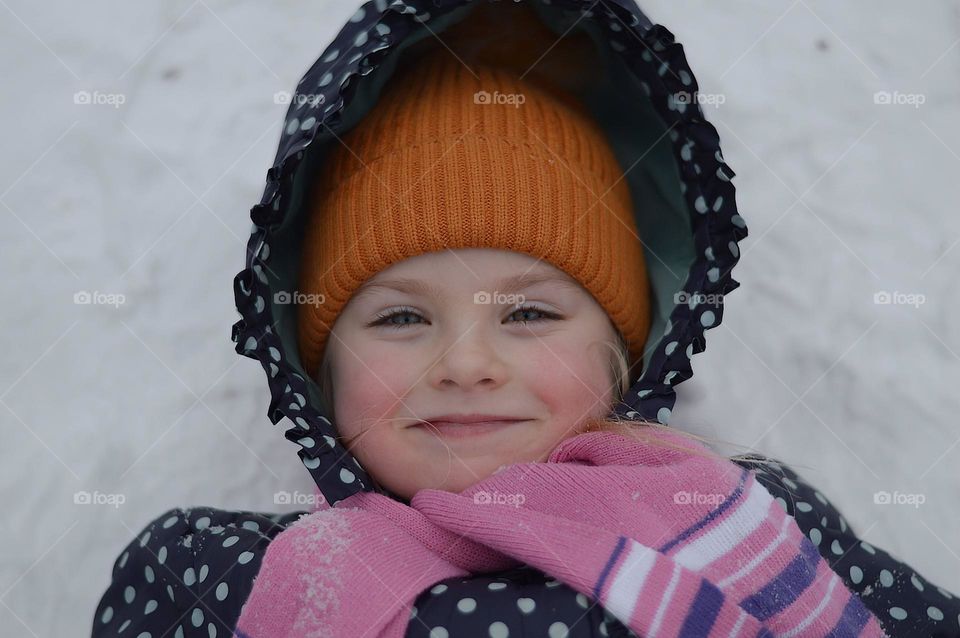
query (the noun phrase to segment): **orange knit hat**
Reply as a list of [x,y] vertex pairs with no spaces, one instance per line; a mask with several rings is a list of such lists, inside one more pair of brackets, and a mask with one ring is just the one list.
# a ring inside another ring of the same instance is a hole
[[302,363],[311,377],[317,374],[331,326],[356,289],[376,273],[401,260],[432,251],[472,247],[508,249],[541,258],[568,274],[590,292],[625,338],[632,363],[640,361],[650,326],[649,289],[642,246],[638,238],[629,190],[622,170],[597,123],[572,95],[548,84],[523,78],[504,66],[474,65],[470,70],[451,55],[436,54],[415,66],[399,69],[370,113],[329,152],[315,187],[304,236],[298,292],[323,296],[320,304],[297,306],[298,342]]

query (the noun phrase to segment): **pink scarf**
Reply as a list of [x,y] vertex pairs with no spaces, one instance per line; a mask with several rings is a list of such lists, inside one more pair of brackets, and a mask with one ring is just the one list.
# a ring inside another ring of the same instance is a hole
[[640,636],[750,636],[885,636],[877,620],[835,574],[794,522],[751,473],[727,460],[702,456],[686,450],[711,451],[706,446],[674,433],[656,433],[660,439],[685,449],[664,448],[610,432],[589,432],[564,440],[544,463],[512,464],[458,494],[428,488],[416,493],[408,506],[379,493],[363,492],[301,518],[271,541],[233,636],[240,638],[269,638],[301,636],[355,636],[403,638],[419,593],[444,579],[529,565],[599,602],[609,612]]

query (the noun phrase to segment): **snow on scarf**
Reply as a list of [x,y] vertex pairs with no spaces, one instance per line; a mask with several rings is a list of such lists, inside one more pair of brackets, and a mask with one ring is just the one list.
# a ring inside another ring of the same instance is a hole
[[784,636],[885,636],[877,620],[835,574],[792,519],[749,472],[724,459],[690,452],[695,449],[709,453],[709,448],[675,433],[657,433],[658,438],[683,450],[653,445],[614,432],[587,432],[563,441],[544,463],[512,464],[458,494],[426,488],[415,494],[409,506],[378,493],[362,492],[301,518],[270,543],[252,591],[240,614],[235,638],[276,638],[290,636],[397,638],[404,636],[417,595],[440,580],[527,564],[569,585],[598,603],[640,636]]

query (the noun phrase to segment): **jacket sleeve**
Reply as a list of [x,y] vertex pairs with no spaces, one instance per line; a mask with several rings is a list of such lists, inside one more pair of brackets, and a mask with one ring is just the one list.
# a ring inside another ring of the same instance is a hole
[[821,492],[806,482],[789,467],[774,458],[765,463],[753,461],[764,457],[753,456],[751,460],[736,461],[754,472],[758,479],[795,520],[800,528],[818,548],[820,553],[849,589],[857,594],[866,606],[879,620],[885,632],[894,637],[960,638],[960,598],[924,578],[911,567],[882,549],[860,540],[843,516]]
[[138,636],[142,633],[173,638],[230,636],[241,609],[250,591],[266,547],[275,536],[304,512],[276,515],[199,507],[187,509],[171,509],[149,523],[127,546],[114,563],[111,582],[94,613],[92,637],[124,635]]

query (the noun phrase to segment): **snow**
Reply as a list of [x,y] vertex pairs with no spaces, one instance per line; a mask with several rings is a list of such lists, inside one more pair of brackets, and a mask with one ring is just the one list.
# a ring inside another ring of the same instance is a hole
[[[231,279],[241,268],[251,206],[259,200],[286,108],[273,95],[290,90],[358,4],[352,1],[108,3],[30,3],[19,0],[0,8],[0,68],[7,84],[0,206],[4,340],[0,377],[3,502],[8,512],[0,524],[0,625],[10,638],[86,633],[117,556],[146,523],[174,505],[281,512],[275,493],[312,493],[312,482],[280,428],[266,420],[267,390],[259,364],[236,355],[228,335],[235,319]],[[736,174],[738,204],[750,230],[724,323],[708,333],[708,350],[694,358],[695,378],[681,385],[672,425],[772,454],[789,463],[833,501],[864,539],[908,562],[933,583],[960,594],[960,425],[960,298],[957,283],[960,231],[955,189],[960,169],[960,10],[949,0],[907,4],[891,2],[648,0],[642,6],[679,37],[704,93],[723,96],[722,104],[704,106]],[[873,303],[878,290],[926,296],[921,305]],[[923,505],[874,503],[881,490],[901,497],[923,495]],[[876,91],[889,91],[897,101],[925,98],[923,105],[874,103]],[[79,291],[97,292],[97,304],[74,304]],[[89,91],[96,104],[74,103],[78,91]]]

